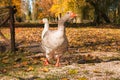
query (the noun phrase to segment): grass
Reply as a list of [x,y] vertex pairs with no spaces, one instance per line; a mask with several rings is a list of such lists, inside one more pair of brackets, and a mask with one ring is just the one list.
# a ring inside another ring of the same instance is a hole
[[115,74],[113,71],[105,71],[106,76],[109,76]]
[[[116,29],[111,28],[107,28],[101,27],[102,28],[98,27],[100,28],[92,27],[83,27],[73,28],[67,27],[66,30],[66,34],[68,38],[69,43],[69,47],[71,47],[78,48],[80,52],[98,51],[120,51],[120,29],[114,28]],[[24,44],[27,44],[31,42],[40,42],[41,40],[40,36],[43,29],[44,28],[17,28],[15,29],[16,35],[16,41],[18,41],[18,42],[22,40],[23,42],[24,40]],[[9,38],[9,31],[8,27],[6,30],[6,28],[2,28],[1,30],[3,34]],[[52,28],[49,29],[56,29],[56,27]]]
[[120,80],[120,78],[113,78],[113,77],[109,80]]
[[88,70],[84,70],[83,73],[85,74],[89,74],[89,71]]

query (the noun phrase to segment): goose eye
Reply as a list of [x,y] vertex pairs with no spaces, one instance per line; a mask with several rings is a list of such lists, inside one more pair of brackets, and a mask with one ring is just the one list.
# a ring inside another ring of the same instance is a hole
[[67,12],[67,14],[70,14],[70,12]]

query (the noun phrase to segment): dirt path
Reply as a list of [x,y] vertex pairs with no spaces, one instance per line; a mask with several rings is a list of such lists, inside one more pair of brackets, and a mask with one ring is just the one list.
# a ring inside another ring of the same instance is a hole
[[[63,60],[62,64],[63,63],[61,67],[54,67],[53,65],[47,66],[42,66],[39,64],[38,64],[34,66],[31,65],[26,67],[22,67],[16,70],[17,69],[13,69],[7,73],[3,74],[0,74],[0,80],[120,80],[120,53],[116,52],[90,52],[88,53],[83,53],[71,55],[64,57],[65,58],[68,60],[66,61]],[[82,60],[86,61],[84,63],[80,63],[78,62]],[[96,60],[98,59],[101,61],[96,61],[94,60]],[[69,65],[67,62],[71,62],[70,63]],[[92,61],[95,61],[93,63]],[[82,58],[84,59],[79,59]],[[64,64],[66,63],[67,63],[68,64]]]

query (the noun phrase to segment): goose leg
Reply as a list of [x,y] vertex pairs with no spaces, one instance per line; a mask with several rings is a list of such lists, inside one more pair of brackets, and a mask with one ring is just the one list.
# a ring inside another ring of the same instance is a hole
[[46,66],[50,64],[49,63],[47,57],[44,61],[44,65]]
[[50,52],[47,51],[46,55],[46,59],[44,61],[44,65],[47,66],[49,65],[49,57],[48,53]]
[[58,67],[60,66],[60,58],[58,56],[56,62],[55,66]]

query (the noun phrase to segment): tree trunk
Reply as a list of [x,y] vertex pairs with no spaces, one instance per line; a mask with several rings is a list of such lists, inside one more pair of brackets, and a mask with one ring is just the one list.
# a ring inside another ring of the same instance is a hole
[[99,24],[100,24],[100,15],[98,9],[95,9],[94,14],[94,23]]
[[110,19],[109,18],[105,13],[106,12],[100,11],[101,15],[101,17],[103,17],[106,22],[107,23],[111,23]]
[[116,10],[114,10],[113,15],[113,22],[116,23],[117,19],[116,15],[117,16],[116,14]]
[[118,7],[118,15],[120,19],[120,2],[119,0]]
[[100,3],[96,2],[95,2],[91,0],[86,0],[87,2],[93,6],[95,10],[95,15],[94,13],[95,17],[94,15],[94,21],[96,24],[100,24],[102,20],[100,19],[104,19],[106,23],[110,23],[111,22],[109,18],[106,14],[106,13],[101,10],[101,7],[100,9],[98,4]]

